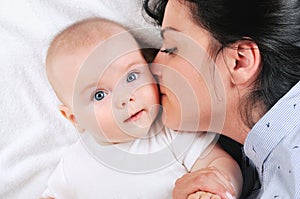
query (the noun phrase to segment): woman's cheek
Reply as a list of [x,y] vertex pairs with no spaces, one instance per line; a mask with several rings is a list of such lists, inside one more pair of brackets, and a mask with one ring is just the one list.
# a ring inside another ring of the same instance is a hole
[[[163,114],[163,118],[166,125],[170,128],[177,130],[186,130],[190,131],[207,130],[210,123],[211,115],[211,109],[212,103],[210,90],[208,88],[208,84],[203,77],[203,75],[187,62],[183,60],[180,60],[173,64],[171,69],[164,69],[165,74],[164,75],[165,91],[166,95],[162,97],[162,104],[165,110]],[[170,78],[167,77],[173,77],[172,81],[168,81]]]

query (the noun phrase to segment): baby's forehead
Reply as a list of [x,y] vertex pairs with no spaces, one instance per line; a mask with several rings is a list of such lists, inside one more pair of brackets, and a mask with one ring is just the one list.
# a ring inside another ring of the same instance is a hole
[[102,46],[98,46],[88,57],[78,69],[77,80],[78,84],[85,84],[85,82],[97,82],[100,80],[104,81],[109,80],[109,82],[114,82],[115,78],[117,81],[128,73],[133,67],[137,68],[140,66],[144,66],[147,64],[138,47],[129,49],[125,49],[109,50],[117,47],[109,44],[110,49]]
[[[87,73],[88,75],[101,74],[108,70],[110,67],[113,70],[120,70],[127,64],[131,62],[144,63],[145,61],[142,55],[138,45],[132,41],[128,41],[120,40],[109,37],[105,38],[101,37],[103,38],[96,40],[93,45],[83,45],[77,48],[59,50],[61,52],[57,52],[54,67],[54,74],[55,76],[59,74],[61,81],[63,81],[64,77],[69,76],[69,78],[73,77],[74,79],[81,73],[83,74]],[[77,73],[77,75],[70,75]]]
[[96,41],[93,46],[81,50],[80,52],[86,53],[86,57],[83,63],[82,62],[82,67],[91,68],[91,70],[102,69],[98,67],[106,67],[114,62],[116,62],[121,59],[121,60],[132,59],[143,59],[140,48],[134,37],[130,33],[126,32],[120,32],[122,33],[112,35],[108,37]]

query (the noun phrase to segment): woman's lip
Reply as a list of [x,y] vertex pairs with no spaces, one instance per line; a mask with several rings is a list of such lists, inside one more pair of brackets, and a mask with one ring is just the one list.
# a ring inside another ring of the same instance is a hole
[[161,90],[160,91],[160,95],[165,95],[165,91]]
[[164,93],[160,93],[160,97],[165,97],[167,95]]
[[125,120],[124,119],[124,123],[128,122],[132,122],[136,121],[141,118],[142,115],[144,111],[144,109],[141,110],[133,114],[128,118]]

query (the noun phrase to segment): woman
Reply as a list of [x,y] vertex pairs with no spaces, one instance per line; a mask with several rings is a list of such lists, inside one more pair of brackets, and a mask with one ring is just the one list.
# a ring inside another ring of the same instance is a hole
[[[296,0],[276,0],[248,1],[202,0],[160,0],[152,2],[146,0],[143,5],[146,11],[162,28],[163,46],[154,61],[152,68],[153,73],[157,76],[162,94],[163,115],[165,123],[168,127],[178,130],[197,130],[202,131],[213,130],[242,144],[246,155],[255,166],[258,172],[261,185],[258,198],[300,198],[300,67],[300,2]],[[199,190],[210,191],[222,195],[222,190],[228,185],[220,183],[212,187],[205,186],[205,179],[213,178],[217,179],[215,171],[210,169],[185,175],[177,181],[173,194],[174,199],[196,198],[196,194],[189,195]],[[171,77],[178,74],[190,85],[190,89],[181,89],[177,92]],[[189,104],[193,109],[185,108],[185,104],[189,97],[184,94],[185,90],[192,90],[197,103]],[[205,58],[206,54],[211,58],[213,65]],[[184,115],[192,115],[187,121]]]

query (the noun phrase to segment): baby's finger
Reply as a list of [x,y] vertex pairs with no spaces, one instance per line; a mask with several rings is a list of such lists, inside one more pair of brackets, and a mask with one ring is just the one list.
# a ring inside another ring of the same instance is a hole
[[193,194],[189,195],[188,199],[210,199],[211,194],[207,192],[201,191],[199,191]]
[[213,199],[221,199],[221,197],[217,195],[214,195],[210,198]]
[[202,191],[199,191],[193,194],[189,195],[188,199],[221,199],[221,197],[217,195],[215,195],[211,193]]

